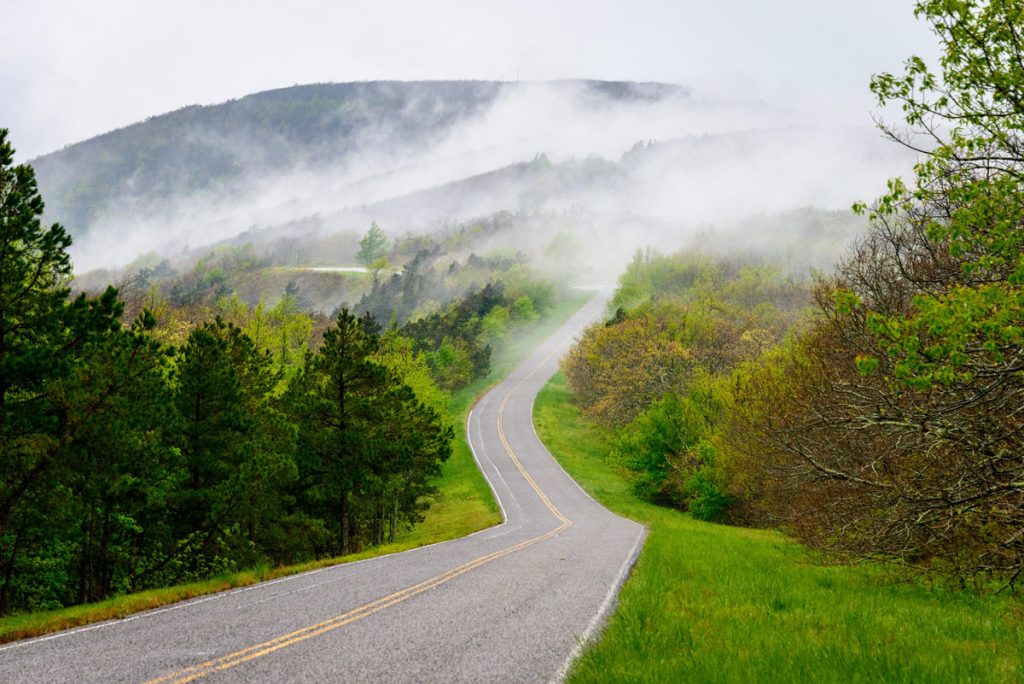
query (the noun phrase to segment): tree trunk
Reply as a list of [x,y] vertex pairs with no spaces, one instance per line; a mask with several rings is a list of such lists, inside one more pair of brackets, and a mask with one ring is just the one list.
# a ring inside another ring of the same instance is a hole
[[89,512],[83,519],[81,526],[82,537],[79,564],[79,580],[76,600],[77,604],[85,603],[88,599],[91,575],[92,531],[94,526],[95,506],[91,504]]
[[112,582],[113,571],[110,548],[111,540],[111,503],[105,501],[100,548],[99,565],[97,573],[98,585],[94,587],[94,595],[92,600],[101,600],[110,595]]
[[393,505],[390,518],[388,542],[390,543],[394,541],[396,531],[399,508],[399,499],[396,494],[393,498]]
[[3,569],[4,581],[0,589],[0,616],[5,615],[11,610],[11,593],[10,589],[14,571],[15,564],[21,538],[21,531],[19,530],[16,534],[9,554],[5,560],[0,556],[0,560],[6,561]]
[[350,528],[348,492],[344,492],[341,497],[340,504],[340,513],[341,535],[340,539],[341,545],[341,555],[348,555],[350,548]]

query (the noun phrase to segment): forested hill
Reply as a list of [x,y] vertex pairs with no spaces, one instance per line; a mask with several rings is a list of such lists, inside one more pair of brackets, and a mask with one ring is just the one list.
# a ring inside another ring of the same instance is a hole
[[[404,82],[377,81],[352,83],[301,85],[258,93],[216,105],[186,107],[69,146],[31,161],[47,203],[47,218],[63,222],[73,235],[84,236],[98,215],[116,204],[128,204],[200,191],[228,189],[252,173],[342,165],[355,153],[371,151],[375,154],[409,154],[428,147],[457,125],[483,113],[504,93],[537,84],[488,81],[450,81]],[[592,106],[616,102],[647,102],[688,95],[685,88],[666,84],[598,81],[566,81],[550,84],[559,90],[572,90],[575,97]]]

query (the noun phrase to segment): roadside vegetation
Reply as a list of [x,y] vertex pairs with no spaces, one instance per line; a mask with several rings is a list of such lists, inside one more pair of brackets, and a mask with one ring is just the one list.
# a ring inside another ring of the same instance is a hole
[[548,386],[536,403],[537,432],[570,473],[610,508],[649,525],[651,536],[605,635],[575,666],[575,681],[1020,681],[1024,675],[1024,609],[1020,590],[1024,567],[1024,222],[1023,65],[1019,2],[917,2],[917,15],[929,22],[945,53],[938,74],[914,57],[903,75],[879,74],[871,84],[881,103],[901,104],[908,128],[882,127],[896,143],[911,146],[921,155],[912,182],[894,179],[878,202],[853,208],[868,217],[868,229],[829,273],[783,276],[771,258],[684,250],[674,254],[639,252],[621,278],[607,320],[590,327],[563,361],[564,377]]
[[535,422],[542,441],[571,476],[610,510],[645,524],[650,530],[644,549],[620,595],[617,609],[597,641],[588,647],[570,672],[570,682],[748,682],[1014,682],[1024,677],[1024,609],[1016,600],[916,581],[901,581],[876,566],[820,565],[797,542],[779,532],[702,522],[683,512],[650,503],[631,491],[632,472],[624,467],[604,432],[580,412],[562,376],[558,375],[541,392],[535,404]]
[[932,74],[920,60],[909,60],[905,76],[879,75],[871,84],[880,101],[902,104],[909,129],[885,128],[894,141],[928,140],[911,184],[896,178],[875,205],[854,207],[869,217],[868,229],[828,275],[783,278],[769,260],[683,251],[676,254],[639,253],[620,280],[609,321],[590,328],[562,364],[576,403],[609,440],[611,452],[629,475],[631,491],[645,500],[686,510],[696,518],[782,530],[813,551],[820,562],[873,562],[899,577],[919,576],[956,587],[1017,594],[1024,569],[1024,412],[1024,196],[1020,130],[1024,130],[1024,103],[1013,93],[1024,84],[1024,66],[1009,57],[1024,48],[1014,27],[1021,17],[1018,3],[920,2],[917,13],[930,22],[945,51],[941,74]]

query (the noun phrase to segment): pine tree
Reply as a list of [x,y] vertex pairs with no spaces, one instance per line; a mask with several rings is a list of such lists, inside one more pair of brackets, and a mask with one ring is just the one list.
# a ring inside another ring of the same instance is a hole
[[333,513],[332,517],[337,524],[337,550],[344,555],[351,550],[354,533],[359,524],[352,505],[370,476],[370,461],[373,455],[371,432],[380,415],[380,403],[389,381],[386,369],[371,360],[377,344],[376,336],[368,334],[361,321],[346,310],[342,310],[333,326],[325,332],[323,345],[316,355],[307,354],[305,366],[290,384],[288,405],[292,418],[299,426],[299,474],[307,489],[306,494],[314,505]]
[[175,423],[168,379],[168,353],[148,335],[157,320],[145,310],[130,328],[115,330],[87,345],[82,362],[66,380],[55,384],[52,394],[67,419],[62,459],[68,470],[69,508],[73,524],[64,529],[71,543],[65,602],[95,601],[135,587],[145,559],[158,557],[167,543],[168,499],[181,477],[178,453],[171,445]]
[[44,528],[60,518],[62,474],[58,469],[66,419],[48,394],[53,382],[66,376],[80,360],[82,348],[95,336],[118,328],[121,307],[113,288],[95,300],[81,296],[71,301],[67,285],[72,271],[67,250],[72,240],[58,223],[45,228],[41,221],[43,205],[31,166],[13,164],[14,149],[7,140],[7,129],[0,129],[0,615],[10,609],[15,586],[18,560],[53,536]]
[[389,249],[388,240],[383,230],[379,227],[377,223],[373,222],[365,235],[359,242],[360,248],[355,257],[357,262],[369,267],[373,267],[373,264],[387,255]]
[[268,402],[280,376],[273,371],[270,353],[259,350],[241,329],[218,318],[195,329],[178,355],[174,403],[181,423],[179,443],[187,476],[176,498],[179,547],[176,551],[189,560],[191,571],[201,575],[215,557],[236,564],[256,560],[249,551],[269,499],[275,499],[282,484],[294,478],[289,429],[281,424]]

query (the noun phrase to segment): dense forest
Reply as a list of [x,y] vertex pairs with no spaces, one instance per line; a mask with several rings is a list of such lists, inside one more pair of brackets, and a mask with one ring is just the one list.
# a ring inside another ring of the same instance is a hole
[[[145,259],[127,273],[120,287],[74,293],[68,234],[59,224],[42,224],[43,204],[30,165],[15,165],[7,131],[0,131],[0,584],[0,613],[58,607],[200,578],[261,563],[282,564],[347,553],[392,539],[399,528],[418,522],[434,491],[432,481],[451,452],[452,429],[447,393],[487,374],[492,350],[515,325],[528,325],[554,304],[554,286],[533,276],[520,259],[468,256],[463,263],[449,259],[442,270],[432,268],[441,248],[390,242],[376,224],[364,236],[359,256],[373,266],[356,314],[341,306],[329,316],[309,310],[300,286],[290,280],[272,305],[243,301],[231,284],[253,268],[254,254],[244,246],[222,249],[180,273],[167,260]],[[404,258],[414,254],[401,270],[387,269],[381,260]]]
[[911,183],[896,179],[876,203],[855,208],[870,217],[869,227],[829,274],[805,280],[782,278],[769,264],[706,256],[692,250],[669,256],[640,252],[621,279],[610,321],[590,328],[563,364],[577,402],[607,433],[636,493],[652,501],[689,509],[698,518],[783,528],[826,560],[881,562],[895,569],[989,589],[1015,589],[1024,567],[1024,412],[1024,203],[1022,141],[1024,114],[1019,5],[1013,3],[918,2],[918,13],[928,19],[944,50],[941,73],[931,73],[920,59],[910,59],[905,74],[875,76],[871,87],[881,102],[902,105],[907,129],[886,127],[888,136],[922,154]]

